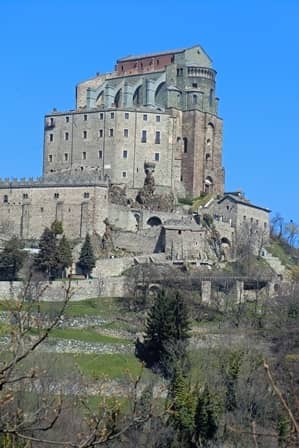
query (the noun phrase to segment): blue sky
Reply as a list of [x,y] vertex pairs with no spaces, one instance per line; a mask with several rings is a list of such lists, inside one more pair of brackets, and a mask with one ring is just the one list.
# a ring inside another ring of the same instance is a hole
[[224,120],[224,144],[223,149],[227,191],[242,189],[253,202],[279,212],[286,218],[299,222],[298,196],[299,190],[299,6],[298,0],[253,0],[249,1],[223,0],[148,1],[116,0],[110,2],[91,0],[0,0],[0,42],[1,58],[0,81],[2,106],[0,112],[1,154],[0,177],[35,177],[41,175],[43,139],[43,115],[56,107],[59,111],[75,108],[75,84],[97,73],[112,70],[116,59],[122,56],[191,46],[200,43],[212,58],[217,73],[217,93],[220,98],[220,115]]

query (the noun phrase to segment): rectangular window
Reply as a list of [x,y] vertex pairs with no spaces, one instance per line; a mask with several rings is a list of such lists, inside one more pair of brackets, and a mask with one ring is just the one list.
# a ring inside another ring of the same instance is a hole
[[129,119],[129,113],[127,112],[124,114],[125,118],[125,119]]
[[66,131],[64,136],[66,141],[69,140],[69,133],[67,132]]
[[128,155],[128,151],[127,150],[123,150],[123,158],[126,159],[127,159]]
[[26,193],[23,194],[23,199],[28,199],[28,194]]
[[104,116],[104,114],[102,113],[100,113],[100,120],[103,120]]
[[53,160],[53,157],[50,153],[50,155],[48,155],[48,160],[51,164]]
[[85,129],[83,132],[83,138],[86,139],[87,139],[87,132]]
[[112,137],[113,137],[114,133],[114,131],[111,127],[109,130],[109,136]]
[[155,144],[160,144],[160,131],[156,131],[155,136]]
[[68,153],[64,153],[64,161],[68,161]]
[[65,118],[66,123],[69,123],[69,117],[67,115]]
[[54,119],[52,116],[50,119],[50,126],[54,126]]
[[87,121],[87,116],[88,118],[87,114],[84,114],[84,121]]
[[143,121],[147,121],[147,117],[148,118],[146,113],[145,115],[144,113],[143,117]]
[[124,129],[124,137],[128,137],[129,133],[128,129]]
[[84,192],[84,198],[89,198],[89,196],[90,196],[88,192]]
[[112,120],[113,118],[114,120],[114,116],[115,116],[114,112],[111,112],[110,116]]
[[147,139],[147,132],[146,130],[142,130],[141,141],[142,143],[146,143]]
[[98,154],[99,155],[99,159],[102,159],[103,157],[103,152],[101,149]]
[[155,153],[154,158],[155,161],[159,161],[160,159],[160,153]]
[[86,160],[87,156],[86,152],[83,152],[82,155],[82,159],[85,160]]
[[58,199],[59,197],[59,193],[54,193],[54,199]]
[[4,203],[8,203],[8,195],[4,195],[3,200]]
[[156,122],[160,122],[160,117],[161,119],[160,115],[156,115]]
[[49,141],[52,142],[54,141],[54,136],[51,132],[49,135]]
[[127,177],[127,172],[125,171],[122,172],[122,177],[125,178]]
[[102,138],[103,136],[103,129],[100,129],[99,132],[99,137]]

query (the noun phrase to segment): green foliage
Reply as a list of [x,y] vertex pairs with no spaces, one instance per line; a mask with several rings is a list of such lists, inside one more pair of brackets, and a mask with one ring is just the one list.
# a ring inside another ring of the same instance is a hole
[[72,265],[72,253],[71,248],[69,242],[65,236],[64,234],[58,244],[56,256],[57,260],[57,265],[58,269],[62,271],[66,268]]
[[199,395],[196,407],[195,416],[194,415],[195,434],[196,440],[200,441],[202,444],[214,438],[218,427],[216,413],[214,407],[214,403],[210,392],[208,387],[206,386],[201,394]]
[[63,233],[63,226],[61,221],[55,220],[51,225],[51,230],[55,235],[55,236],[64,234]]
[[137,356],[144,360],[148,366],[158,370],[166,377],[171,377],[178,363],[182,365],[186,362],[186,351],[187,341],[189,337],[190,326],[187,308],[183,298],[179,292],[174,293],[163,290],[158,295],[148,315],[146,330],[145,342],[141,346],[137,344],[136,349]]
[[93,250],[91,242],[90,235],[87,233],[85,240],[81,249],[79,260],[78,264],[82,271],[84,275],[88,277],[91,274],[92,270],[95,266],[96,261]]
[[44,273],[48,279],[52,277],[55,271],[57,266],[56,249],[56,237],[54,232],[47,227],[46,227],[43,232],[40,239],[39,244],[39,253],[35,256],[34,263],[36,269]]
[[23,250],[22,251],[23,246],[20,240],[16,237],[12,237],[9,241],[7,241],[3,250],[1,254],[0,261],[0,280],[4,280],[9,281],[15,280],[17,278],[17,274],[23,265],[24,261],[25,261],[26,255]]

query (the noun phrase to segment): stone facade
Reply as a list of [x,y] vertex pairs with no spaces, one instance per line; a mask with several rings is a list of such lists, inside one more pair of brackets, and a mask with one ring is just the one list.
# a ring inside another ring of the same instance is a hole
[[0,233],[9,236],[15,235],[25,240],[38,239],[46,226],[50,226],[52,222],[56,219],[62,222],[65,233],[68,238],[84,238],[87,232],[103,233],[105,227],[103,221],[108,212],[108,197],[107,186],[98,184],[77,184],[69,185],[40,182],[1,182],[0,187]]
[[144,179],[144,162],[154,162],[156,185],[173,191],[182,196],[197,196],[206,191],[218,193],[223,193],[224,176],[222,165],[222,121],[217,115],[218,99],[215,95],[215,81],[216,73],[212,68],[211,60],[199,45],[191,48],[135,57],[129,57],[118,60],[114,72],[100,75],[78,84],[76,91],[76,110],[62,113],[55,111],[45,117],[44,156],[43,174],[68,171],[77,172],[96,170],[103,179],[108,178],[114,184],[125,184],[131,189],[141,189]]

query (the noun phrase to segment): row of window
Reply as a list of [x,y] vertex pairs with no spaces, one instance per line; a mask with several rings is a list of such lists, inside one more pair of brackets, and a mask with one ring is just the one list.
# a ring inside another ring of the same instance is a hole
[[[130,115],[128,112],[125,112],[124,114],[124,118],[127,119],[129,119]],[[54,126],[54,119],[52,116],[50,119],[50,126]],[[115,118],[115,114],[114,112],[110,112],[110,118],[113,119]],[[143,114],[143,120],[146,121],[148,120],[148,116],[147,114]],[[68,123],[70,122],[70,118],[69,116],[65,116],[65,122]],[[156,122],[160,122],[161,117],[159,116],[161,115],[156,115]],[[86,121],[88,120],[88,115],[86,114],[83,115],[83,120]],[[100,120],[103,120],[104,118],[104,113],[100,113]]]
[[[83,195],[84,198],[87,199],[90,197],[90,193],[88,192],[84,192]],[[3,198],[3,203],[8,203],[8,195],[4,195]],[[24,198],[22,199],[28,199],[28,195],[27,193],[23,193],[22,197]],[[59,193],[54,193],[54,199],[59,199]]]
[[[142,130],[141,135],[141,142],[146,144],[147,140],[147,132],[146,130]],[[156,131],[155,134],[155,141],[154,139],[155,144],[160,144],[161,139],[161,135],[160,131]],[[124,128],[123,132],[123,136],[127,138],[129,137],[129,130]],[[113,137],[114,135],[114,129],[110,128],[108,132],[109,137]],[[85,129],[82,134],[83,139],[87,139],[88,137],[88,133]],[[64,137],[65,141],[69,141],[69,132],[64,132]],[[49,141],[52,142],[54,141],[54,134],[50,132],[49,137]],[[103,134],[103,129],[99,129],[99,137],[103,139],[104,132]]]
[[[156,161],[160,161],[160,153],[154,153],[154,160]],[[122,155],[123,158],[126,159],[128,158],[128,150],[123,150]],[[65,162],[69,161],[69,155],[68,153],[64,153],[64,160]],[[82,152],[82,160],[87,160],[87,154],[84,150],[84,152]],[[53,156],[54,155],[50,154],[48,156],[48,162],[51,163],[53,162]],[[98,158],[101,159],[103,158],[103,151],[101,150],[99,150],[98,154]],[[26,198],[24,197],[23,197],[24,199]]]

